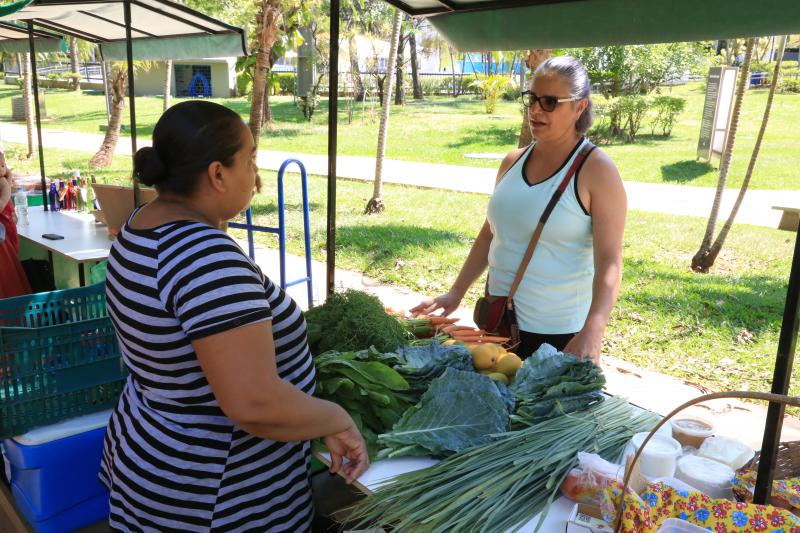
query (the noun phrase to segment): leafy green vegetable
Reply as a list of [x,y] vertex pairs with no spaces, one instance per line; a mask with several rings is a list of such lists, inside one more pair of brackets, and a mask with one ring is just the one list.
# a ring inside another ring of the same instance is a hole
[[478,373],[447,368],[442,376],[433,381],[418,404],[408,409],[390,432],[380,435],[377,440],[384,449],[379,456],[395,457],[405,455],[446,456],[473,446],[487,443],[490,439],[489,435],[506,431],[508,427],[508,411],[505,400],[492,380]]
[[431,382],[443,374],[447,368],[468,371],[473,369],[471,353],[463,346],[457,345],[443,346],[437,339],[428,343],[412,346],[406,345],[396,350],[396,354],[387,354],[386,358],[392,363],[394,367],[409,382],[411,394],[419,398],[427,391]]
[[373,346],[382,352],[391,352],[407,341],[408,335],[403,326],[397,319],[387,314],[378,298],[364,292],[350,289],[344,292],[331,294],[324,304],[310,309],[305,313],[309,345],[313,354],[319,354],[329,351],[345,352],[366,349]]
[[560,352],[548,344],[543,344],[523,365],[517,372],[513,389],[517,399],[517,409],[511,420],[520,425],[528,425],[563,414],[581,410],[601,401],[603,397],[597,392],[605,385],[605,379],[600,368],[587,360],[581,360],[572,355]]
[[411,403],[411,398],[407,393],[409,385],[402,376],[381,360],[384,355],[372,349],[358,352],[329,352],[314,358],[317,374],[316,396],[340,404],[351,416],[364,437],[371,457],[377,453],[377,435],[391,429]]

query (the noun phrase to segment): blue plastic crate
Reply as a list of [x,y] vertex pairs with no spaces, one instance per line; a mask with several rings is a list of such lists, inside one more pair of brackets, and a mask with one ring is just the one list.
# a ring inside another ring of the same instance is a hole
[[3,448],[11,467],[11,487],[18,509],[38,533],[67,533],[107,518],[109,512],[108,493],[97,479],[101,460],[105,426],[94,430],[36,445],[23,445],[12,439],[3,440]]
[[0,438],[21,434],[35,427],[56,423],[66,419],[114,407],[124,384],[126,373],[120,354],[119,344],[105,306],[105,297],[103,285],[0,300],[3,325],[15,324],[22,327],[0,327]]

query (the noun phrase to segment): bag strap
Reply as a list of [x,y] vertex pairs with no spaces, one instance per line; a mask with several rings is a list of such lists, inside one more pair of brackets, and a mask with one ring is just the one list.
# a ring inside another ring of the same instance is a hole
[[591,152],[596,146],[587,139],[583,147],[575,158],[572,164],[544,210],[536,227],[525,253],[515,278],[510,288],[507,300],[507,304],[510,309],[513,309],[513,297],[521,281],[537,245],[544,227],[556,205],[560,199],[574,175]]

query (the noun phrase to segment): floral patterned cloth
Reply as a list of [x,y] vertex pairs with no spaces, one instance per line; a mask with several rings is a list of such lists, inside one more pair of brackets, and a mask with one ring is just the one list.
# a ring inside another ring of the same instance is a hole
[[[771,493],[773,502],[783,507],[800,509],[800,477],[790,479],[773,481],[773,484]],[[738,473],[733,482],[733,489],[736,497],[742,501],[752,501],[756,482],[757,472],[753,470],[743,470]]]
[[[800,519],[786,510],[776,507],[742,503],[721,499],[713,499],[698,491],[688,491],[678,490],[663,483],[649,485],[641,497],[629,489],[626,495],[621,532],[626,533],[644,533],[657,531],[665,519],[672,517],[678,518],[699,526],[715,533],[765,532],[774,533],[800,533]],[[615,482],[606,488],[604,501],[602,506],[603,516],[606,521],[613,522],[622,490],[621,484]]]

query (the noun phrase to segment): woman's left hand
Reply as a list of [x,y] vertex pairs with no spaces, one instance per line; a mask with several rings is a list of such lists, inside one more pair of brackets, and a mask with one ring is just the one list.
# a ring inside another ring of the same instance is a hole
[[597,333],[581,330],[569,342],[562,352],[571,354],[583,359],[591,359],[595,364],[599,364],[600,358],[600,354],[602,343],[602,333]]

